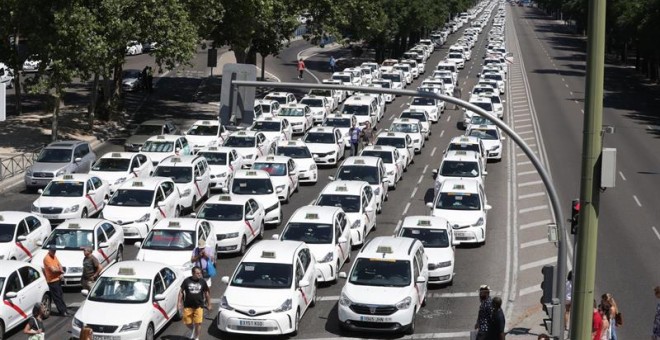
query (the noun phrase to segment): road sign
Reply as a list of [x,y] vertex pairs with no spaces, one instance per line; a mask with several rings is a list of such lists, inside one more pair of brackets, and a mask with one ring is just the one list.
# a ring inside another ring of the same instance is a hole
[[212,49],[208,49],[208,54],[207,67],[214,68],[212,67],[217,67],[217,49],[215,48],[210,48]]
[[238,80],[249,81],[256,81],[256,66],[249,64],[225,64],[223,68],[222,79],[220,115],[219,113],[220,122],[224,125],[251,125],[254,119],[254,109],[255,87],[249,87],[245,86],[239,87],[232,85],[232,81]]

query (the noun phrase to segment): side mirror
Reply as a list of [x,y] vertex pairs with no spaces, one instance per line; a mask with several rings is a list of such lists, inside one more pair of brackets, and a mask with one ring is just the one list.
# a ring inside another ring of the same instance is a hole
[[106,242],[103,242],[99,244],[98,248],[101,249],[108,248],[109,246],[110,245]]
[[338,277],[344,279],[348,278],[347,277],[347,276],[346,272],[339,272]]
[[43,241],[39,240],[36,242],[36,245],[40,247],[43,246]]
[[26,236],[22,235],[21,235],[17,237],[17,241],[23,241],[27,240]]
[[431,209],[433,209],[433,202],[430,202],[426,203],[426,206]]
[[88,191],[87,195],[91,195],[89,196],[94,195],[96,194],[96,191],[95,190],[92,190]]
[[338,242],[341,243],[346,243],[348,242],[346,238],[342,236],[343,237],[339,237]]
[[161,201],[157,203],[157,206],[160,207],[165,207],[166,205],[167,204],[163,201]]
[[307,287],[311,284],[310,283],[308,280],[303,280],[305,279],[299,281],[299,287],[304,288],[302,287]]
[[17,293],[12,291],[13,292],[7,292],[5,295],[6,298],[8,299],[12,299],[17,297]]
[[38,189],[37,192],[39,194],[43,194],[44,190],[42,189]]
[[484,209],[487,210],[491,210],[492,208],[492,206],[487,204],[488,205],[485,205]]
[[142,149],[144,148],[140,147],[138,149],[139,152],[142,152]]
[[81,295],[82,295],[86,297],[88,296],[89,292],[89,290],[85,289],[83,289],[80,291]]
[[105,199],[103,200],[104,204],[108,204],[109,200],[110,199]]
[[190,213],[189,216],[189,217],[194,218],[198,217],[197,216],[197,214],[193,212],[194,213]]
[[229,276],[224,276],[221,278],[221,282],[225,284],[228,284],[229,282]]
[[[434,169],[433,171],[432,169],[432,174],[435,175],[439,174],[438,173],[438,169]],[[444,155],[444,152],[443,153]]]
[[158,294],[154,296],[154,301],[159,302],[157,301],[162,301],[166,299],[166,295],[164,294]]
[[270,237],[274,240],[279,240],[280,235],[278,234],[274,234]]
[[229,188],[222,188],[222,192],[225,193],[229,193]]
[[501,137],[500,140],[502,141],[506,140],[506,137]]
[[335,179],[335,177],[333,176],[328,176],[328,178],[330,181],[334,181]]
[[73,160],[75,161],[73,162],[78,163],[82,161],[82,158],[78,157]]
[[416,280],[417,283],[425,283],[427,281],[425,277],[423,276],[418,276]]
[[141,242],[138,241],[133,244],[136,248],[140,248],[141,246]]
[[367,213],[370,213],[374,211],[375,210],[371,207],[368,207],[363,210]]
[[182,148],[178,147],[176,148],[175,149],[176,154],[177,153],[181,151],[181,149]]
[[293,170],[288,173],[291,175],[297,175],[298,174],[297,170]]
[[195,179],[196,182],[198,182],[202,181],[202,177],[200,176],[196,176]]

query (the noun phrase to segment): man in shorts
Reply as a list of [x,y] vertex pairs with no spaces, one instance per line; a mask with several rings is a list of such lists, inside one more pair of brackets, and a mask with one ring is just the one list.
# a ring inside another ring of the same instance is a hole
[[178,308],[183,310],[183,322],[192,332],[190,339],[200,339],[201,327],[203,319],[203,307],[210,311],[211,307],[210,289],[203,278],[201,268],[195,266],[192,270],[192,276],[187,278],[183,281],[178,299]]

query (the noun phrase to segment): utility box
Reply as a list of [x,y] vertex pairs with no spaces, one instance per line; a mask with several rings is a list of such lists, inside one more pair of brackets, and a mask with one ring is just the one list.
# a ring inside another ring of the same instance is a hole
[[256,81],[256,66],[248,64],[226,64],[223,66],[221,94],[219,117],[222,125],[252,125],[254,118],[254,103],[256,88],[249,86],[239,87],[232,84],[233,80]]
[[617,173],[616,168],[616,148],[603,148],[601,158],[601,179],[600,188],[615,188],[616,176]]

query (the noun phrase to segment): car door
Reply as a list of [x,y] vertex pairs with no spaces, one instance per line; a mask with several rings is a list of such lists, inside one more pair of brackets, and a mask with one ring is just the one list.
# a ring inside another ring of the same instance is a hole
[[308,129],[312,127],[313,125],[313,118],[311,109],[307,106],[305,106],[304,111],[304,118],[305,116],[306,124]]
[[[112,260],[111,262],[117,259],[121,259],[119,252],[119,248],[123,243],[124,239],[122,234],[112,224],[108,222],[104,222],[100,227],[103,231],[105,233],[108,245],[108,248],[102,249]],[[101,249],[100,244],[99,245],[99,249]],[[110,255],[108,255],[109,251]]]
[[248,202],[250,205],[254,214],[253,224],[257,226],[259,228],[259,233],[261,233],[262,232],[261,227],[262,229],[264,225],[265,211],[263,207],[259,205],[257,201],[253,199],[249,199]]
[[86,206],[88,216],[92,216],[94,214],[99,211],[103,203],[102,200],[98,200],[96,197],[97,192],[96,191],[93,183],[90,177],[86,182],[85,189],[84,206]]
[[[153,286],[152,303],[153,307],[151,310],[151,320],[155,326],[155,332],[162,328],[167,322],[170,316],[168,312],[172,309],[167,305],[171,303],[168,298],[166,294],[167,289],[166,288],[165,283],[159,271],[155,276],[153,280]],[[156,296],[160,296],[166,297],[162,300],[157,302]]]
[[[112,250],[109,246],[107,237],[101,227],[97,226],[94,231],[95,239],[94,248],[97,250],[95,255],[100,264],[105,267],[109,265],[112,261],[113,255]],[[102,249],[101,244],[103,244],[103,248]]]
[[417,283],[417,279],[420,275],[421,277],[420,264],[416,255],[413,259],[412,270],[413,268],[413,278],[412,276],[414,290],[413,294],[414,296],[413,301],[421,307],[424,297],[424,292],[425,286],[422,285],[422,283]]
[[412,159],[412,158],[414,154],[414,146],[412,142],[412,138],[408,135],[407,134],[405,138],[406,142],[406,147],[407,147],[410,159]]
[[299,180],[298,173],[295,162],[291,159],[289,159],[287,163],[288,172],[288,176],[291,183],[292,191],[292,192],[296,190],[298,188],[299,184]]
[[426,279],[424,283],[420,283],[420,292],[422,299],[426,296],[427,292],[428,272],[428,259],[424,249],[421,245],[416,252],[416,257],[419,267],[419,271],[421,276],[422,276]]
[[217,238],[216,234],[212,225],[206,221],[201,221],[200,226],[203,232],[206,233],[207,237],[206,238],[206,242],[207,246],[213,248],[211,249],[216,249],[217,239]]
[[265,139],[266,139],[264,135],[262,133],[258,133],[255,137],[256,142],[256,146],[258,153],[258,157],[265,155],[267,151],[266,146]]
[[176,213],[179,195],[175,194],[176,187],[174,183],[169,181],[164,181],[166,182],[161,183],[160,188],[161,187],[165,204],[166,213],[167,217],[176,217]]
[[[374,195],[371,186],[366,185],[363,189],[362,196],[362,211],[365,216],[366,223],[367,227],[367,232],[375,225],[376,217],[376,204]],[[371,211],[366,211],[370,208]]]
[[190,155],[192,154],[192,150],[186,138],[184,137],[180,137],[179,139],[181,143],[183,152],[182,154],[186,155]]
[[393,152],[394,161],[397,168],[398,174],[400,177],[403,172],[405,166],[404,161],[399,152],[397,148]]
[[26,265],[18,269],[18,270],[23,286],[21,290],[21,296],[27,309],[23,310],[27,313],[31,312],[33,306],[36,304],[41,302],[42,296],[41,292],[46,290],[46,283],[44,280],[40,280],[42,274],[30,266]]
[[[32,307],[29,303],[29,299],[23,293],[23,284],[18,271],[14,271],[7,277],[3,299],[7,311],[8,316],[5,321],[6,329],[11,328],[20,323],[27,317],[26,314],[31,312]],[[12,298],[7,297],[7,293],[12,292],[16,293],[16,297]]]
[[50,233],[50,228],[45,225],[37,218],[33,216],[26,216],[25,221],[29,230],[29,233],[26,239],[27,243],[25,246],[31,253],[33,253],[40,248],[37,244],[38,241],[43,241],[47,238]]
[[99,207],[99,209],[102,209],[104,200],[108,197],[109,189],[109,185],[101,180],[100,178],[96,177],[91,177],[90,179],[94,187],[95,192],[93,196]]
[[[350,239],[349,228],[347,228],[347,223],[345,215],[343,213],[339,213],[335,219],[334,224],[335,242],[336,252],[340,257],[340,264],[344,265],[350,253],[350,245],[349,241]],[[339,272],[341,268],[337,266],[337,272]],[[340,238],[344,242],[340,242]]]
[[260,231],[260,224],[257,224],[255,213],[256,213],[252,204],[251,204],[247,200],[244,205],[244,233],[246,236],[246,243],[250,243],[259,235]]
[[344,153],[345,150],[342,135],[340,130],[335,128],[334,132],[334,136],[337,150],[337,160],[344,158],[345,152]]
[[204,196],[208,196],[209,192],[210,180],[210,169],[208,163],[206,159],[202,159],[199,164],[202,175],[201,187],[203,188]]
[[152,175],[151,174],[153,170],[153,164],[149,158],[145,155],[139,153],[136,157],[139,161],[140,166],[139,170],[140,170],[138,174],[140,178],[148,177]]
[[[296,268],[296,285],[301,296],[301,300],[303,301],[305,306],[301,310],[301,316],[309,305],[313,298],[315,282],[314,283],[315,273],[315,269],[311,262],[311,254],[308,248],[299,249]],[[300,287],[299,284],[300,280],[305,280],[310,284],[305,287]]]

